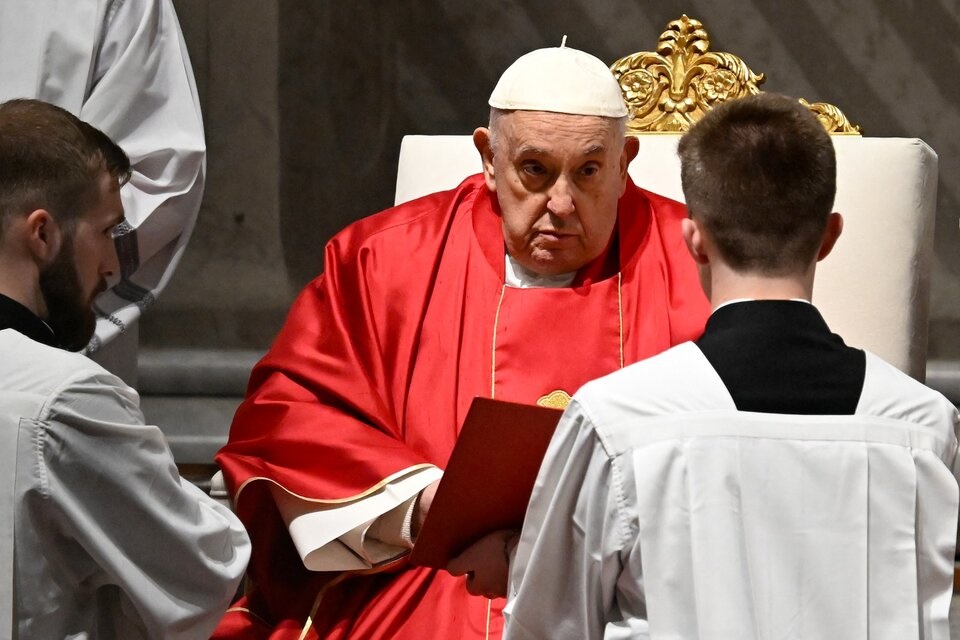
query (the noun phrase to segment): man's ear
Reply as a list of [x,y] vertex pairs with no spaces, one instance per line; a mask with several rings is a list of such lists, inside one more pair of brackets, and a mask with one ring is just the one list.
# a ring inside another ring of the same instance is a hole
[[704,265],[709,263],[709,258],[705,250],[705,239],[699,224],[693,218],[686,218],[681,221],[681,229],[684,241],[691,255],[697,264]]
[[830,254],[842,232],[843,226],[843,219],[840,213],[834,212],[829,215],[820,248],[817,257],[817,261],[821,261]]
[[635,136],[626,136],[622,153],[620,157],[619,176],[621,183],[620,195],[622,196],[625,191],[628,177],[628,168],[631,161],[637,156],[639,149],[639,139]]
[[621,157],[621,166],[620,168],[622,177],[626,178],[629,165],[636,157],[639,152],[639,140],[636,136],[628,135],[625,139],[624,148]]
[[63,233],[61,227],[46,209],[37,209],[30,213],[25,219],[26,246],[36,261],[40,264],[46,264],[52,261],[59,253],[63,240]]
[[480,127],[475,130],[473,134],[473,142],[481,157],[485,182],[488,189],[492,192],[496,191],[495,173],[494,164],[494,152],[491,143],[491,134],[489,129],[485,127]]

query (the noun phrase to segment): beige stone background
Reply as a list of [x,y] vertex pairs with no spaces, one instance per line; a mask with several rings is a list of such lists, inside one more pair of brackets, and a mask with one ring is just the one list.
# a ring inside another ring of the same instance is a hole
[[[149,418],[191,434],[206,419],[224,433],[252,360],[269,346],[295,293],[320,270],[324,242],[347,223],[392,204],[399,141],[404,134],[468,134],[487,117],[486,98],[500,72],[519,55],[534,48],[557,45],[565,33],[570,45],[592,52],[608,62],[638,50],[651,50],[667,23],[685,13],[705,23],[714,50],[734,52],[767,78],[764,89],[838,105],[871,136],[922,137],[939,155],[939,190],[931,306],[930,356],[941,369],[960,372],[960,61],[960,0],[713,0],[550,0],[410,0],[404,1],[260,0],[175,0],[197,77],[209,148],[207,188],[197,227],[176,276],[142,323],[141,385]],[[200,392],[222,396],[206,418],[181,397]],[[181,373],[172,375],[164,363],[179,365]]]

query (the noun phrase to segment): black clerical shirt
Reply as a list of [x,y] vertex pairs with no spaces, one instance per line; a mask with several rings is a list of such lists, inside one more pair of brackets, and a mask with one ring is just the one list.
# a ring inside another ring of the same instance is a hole
[[820,415],[849,415],[855,413],[863,386],[866,364],[864,351],[847,346],[839,336],[832,333],[816,308],[807,302],[784,300],[757,300],[731,303],[715,310],[708,321],[703,335],[696,343],[726,386],[738,410],[769,413]]
[[60,347],[59,343],[51,328],[24,305],[0,293],[0,329],[13,329],[27,337],[33,340],[52,347]]

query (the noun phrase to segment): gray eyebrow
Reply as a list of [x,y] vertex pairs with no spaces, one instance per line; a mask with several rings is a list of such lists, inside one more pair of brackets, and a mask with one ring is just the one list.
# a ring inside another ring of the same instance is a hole
[[521,145],[517,150],[518,155],[527,154],[542,155],[546,153],[546,151],[539,147],[527,145]]
[[[536,146],[528,145],[521,145],[517,150],[517,155],[527,154],[542,155],[546,153],[546,150]],[[605,150],[605,146],[602,144],[595,144],[586,150],[583,155],[588,156],[599,154]]]

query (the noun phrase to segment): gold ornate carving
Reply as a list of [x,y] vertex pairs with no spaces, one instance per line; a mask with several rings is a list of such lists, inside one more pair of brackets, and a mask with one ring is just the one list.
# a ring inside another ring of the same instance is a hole
[[536,402],[536,404],[543,407],[559,409],[566,409],[572,397],[563,390],[556,390],[539,398]]
[[820,102],[813,103],[809,103],[800,97],[800,102],[815,114],[828,133],[835,134],[851,134],[860,135],[862,132],[861,126],[852,124],[841,110],[832,104]]
[[[765,77],[752,71],[740,57],[730,53],[711,51],[708,33],[701,22],[684,15],[670,23],[661,35],[655,52],[639,52],[616,61],[610,68],[621,86],[629,111],[628,132],[680,132],[686,130],[719,102],[758,93]],[[860,133],[860,128],[851,124],[837,107],[824,103],[809,104],[800,100],[814,112],[830,133]]]

